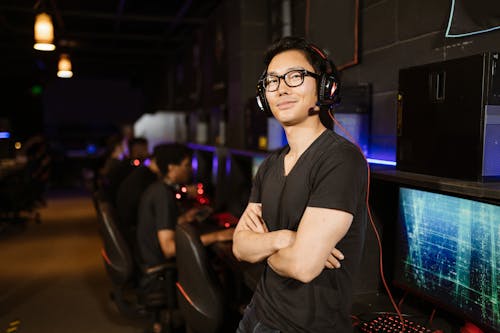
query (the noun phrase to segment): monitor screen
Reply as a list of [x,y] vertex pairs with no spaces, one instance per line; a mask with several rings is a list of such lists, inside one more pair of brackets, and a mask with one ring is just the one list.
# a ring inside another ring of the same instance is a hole
[[217,179],[217,155],[212,151],[208,150],[196,149],[195,147],[192,158],[193,182],[198,183],[202,183],[204,188],[204,194],[212,200],[215,198],[215,186]]
[[490,331],[500,331],[500,206],[445,194],[405,187],[401,187],[399,191],[398,224],[394,284],[418,295]]
[[252,158],[252,178],[255,177],[260,166],[265,159],[265,156],[255,156],[253,157]]

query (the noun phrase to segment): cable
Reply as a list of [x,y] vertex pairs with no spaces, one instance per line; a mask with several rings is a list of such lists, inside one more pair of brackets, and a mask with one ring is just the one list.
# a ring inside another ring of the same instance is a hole
[[404,294],[398,304],[398,308],[401,309],[403,302],[405,299],[408,293],[408,290],[406,290]]
[[434,307],[432,312],[429,318],[428,322],[431,327],[433,326],[433,322],[436,312],[436,307]]
[[[367,167],[367,181],[366,200],[366,204],[368,216],[375,235],[376,236],[379,249],[379,266],[381,278],[383,284],[390,300],[402,324],[403,329],[402,332],[404,332],[405,322],[402,314],[398,306],[395,301],[386,281],[385,276],[383,269],[383,256],[382,245],[379,233],[374,222],[371,211],[369,203],[370,183],[371,174],[370,170],[370,166],[365,156],[365,160]],[[328,114],[332,120],[359,150],[364,158],[363,150],[362,150],[350,134],[336,119],[333,115],[332,109],[328,109]]]

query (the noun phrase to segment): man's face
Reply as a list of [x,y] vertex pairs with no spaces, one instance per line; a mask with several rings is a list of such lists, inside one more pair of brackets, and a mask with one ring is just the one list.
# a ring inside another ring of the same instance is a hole
[[171,180],[175,183],[180,184],[186,184],[190,180],[192,169],[191,164],[191,160],[189,157],[185,157],[179,165],[172,165],[174,164],[169,165],[169,176]]
[[[315,106],[317,101],[316,79],[311,76],[305,76],[302,84],[295,87],[289,87],[281,78],[277,90],[272,92],[266,91],[266,97],[274,116],[279,122],[285,126],[295,125],[305,120],[309,117],[309,109]],[[292,70],[307,70],[314,73],[314,69],[302,52],[297,50],[289,50],[278,54],[269,62],[267,73],[274,75],[283,75]]]

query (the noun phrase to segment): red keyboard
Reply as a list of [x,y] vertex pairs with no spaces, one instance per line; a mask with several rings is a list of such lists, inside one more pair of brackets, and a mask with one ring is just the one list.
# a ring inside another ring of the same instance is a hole
[[369,332],[376,333],[380,332],[395,333],[399,333],[403,332],[408,333],[431,333],[435,331],[429,328],[410,320],[404,318],[404,325],[398,316],[392,315],[386,315],[384,316],[380,316],[376,318],[362,323],[358,326],[362,332]]

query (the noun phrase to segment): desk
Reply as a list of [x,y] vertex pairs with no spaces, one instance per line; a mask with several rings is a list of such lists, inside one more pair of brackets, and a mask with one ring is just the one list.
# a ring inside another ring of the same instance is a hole
[[13,175],[17,175],[21,174],[24,170],[26,163],[22,161],[15,159],[1,159],[0,162],[0,180],[6,179],[11,176]]
[[373,179],[393,183],[417,186],[427,188],[431,190],[435,190],[447,192],[454,194],[464,195],[476,198],[500,203],[500,182],[478,182],[461,180],[414,173],[396,170],[394,167],[389,167],[371,166],[371,174]]

